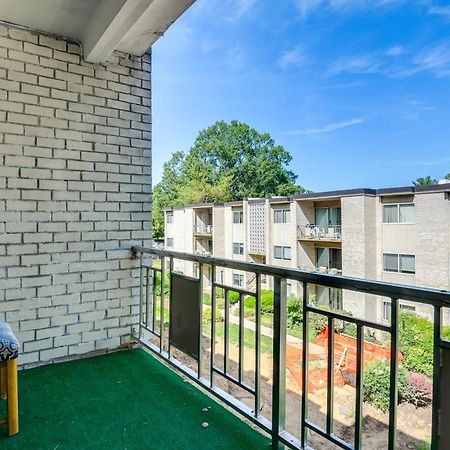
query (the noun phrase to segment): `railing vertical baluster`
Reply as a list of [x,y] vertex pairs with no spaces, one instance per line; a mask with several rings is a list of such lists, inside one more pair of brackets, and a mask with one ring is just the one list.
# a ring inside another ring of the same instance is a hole
[[432,412],[432,425],[431,446],[431,450],[439,450],[440,420],[440,415],[441,409],[440,404],[441,394],[440,390],[441,384],[441,355],[442,351],[441,346],[442,321],[441,308],[440,306],[434,306],[434,320],[433,361],[433,389]]
[[165,288],[165,259],[163,256],[161,259],[161,281],[160,310],[160,352],[162,352],[164,348],[164,318]]
[[335,327],[333,318],[329,316],[328,321],[328,363],[327,370],[328,368],[327,383],[327,411],[326,430],[328,434],[333,434],[334,398],[334,331]]
[[224,373],[228,375],[229,357],[229,290],[225,288],[225,305],[224,328]]
[[244,377],[244,298],[241,293],[239,296],[239,371],[238,378],[241,383]]
[[362,421],[363,391],[363,345],[364,341],[363,336],[363,329],[364,331],[363,325],[357,324],[357,338],[356,371],[356,395],[355,418],[355,441],[354,446],[355,450],[360,450],[362,447],[362,427],[363,419]]
[[399,336],[399,303],[397,298],[391,298],[391,344],[390,367],[390,397],[389,420],[388,450],[393,450],[397,448],[397,426],[398,384],[399,362],[398,358]]
[[149,324],[150,306],[151,302],[150,301],[151,292],[150,277],[151,270],[149,266],[146,269],[146,280],[145,301],[145,324],[148,329]]
[[255,417],[259,417],[260,408],[261,382],[260,378],[261,362],[261,277],[258,272],[256,275],[256,291],[255,295],[256,299],[256,307],[255,340],[255,398],[254,413]]
[[301,444],[302,448],[306,448],[308,444],[308,435],[307,437],[308,430],[306,425],[306,421],[308,416],[308,370],[309,362],[308,358],[309,326],[308,295],[308,284],[303,281],[303,310],[302,351],[302,400],[301,407],[302,411],[301,418]]
[[215,364],[215,345],[216,327],[216,323],[215,319],[216,315],[216,285],[215,287],[216,279],[216,266],[211,265],[212,277],[211,302],[211,328],[210,361],[210,386],[213,387],[215,386],[215,370],[214,372]]
[[169,316],[168,347],[168,351],[169,359],[171,356],[171,344],[172,324],[172,314],[171,309],[172,295],[172,284],[173,264],[173,259],[171,256],[169,259]]
[[[199,302],[200,306],[199,311],[199,326],[198,345],[197,378],[201,380],[203,369],[203,350],[202,346],[203,340],[203,310],[202,306],[203,302],[203,286],[204,264],[200,262],[199,269]],[[216,318],[212,315],[211,319],[213,322]]]
[[152,276],[153,274],[152,283],[152,331],[156,331],[156,314],[157,294],[157,274],[158,272],[156,270],[152,269]]
[[272,414],[272,449],[278,449],[285,447],[279,443],[279,435],[285,428],[285,412],[286,390],[286,324],[287,314],[286,293],[287,289],[286,284],[286,280],[276,276],[274,279],[274,317],[273,350],[273,369]]
[[143,290],[144,274],[143,257],[143,254],[141,251],[140,256],[140,264],[139,285],[139,327],[138,332],[140,340],[142,338],[142,334],[143,312],[143,298],[144,294]]

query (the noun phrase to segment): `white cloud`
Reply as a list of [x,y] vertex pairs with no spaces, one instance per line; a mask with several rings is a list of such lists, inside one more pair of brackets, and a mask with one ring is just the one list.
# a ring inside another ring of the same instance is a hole
[[305,63],[307,59],[304,53],[301,49],[297,47],[291,50],[283,52],[281,56],[278,63],[281,68],[286,68],[290,66],[299,66]]
[[294,0],[302,18],[307,18],[311,13],[320,8],[325,8],[334,11],[344,11],[344,10],[352,12],[356,10],[356,9],[374,7],[386,7],[392,5],[404,3],[409,0]]
[[337,75],[343,73],[352,73],[356,74],[371,73],[378,73],[381,69],[381,63],[372,55],[361,55],[359,56],[342,58],[330,66],[327,71],[327,76],[332,76]]
[[450,6],[446,6],[444,7],[431,7],[428,12],[429,14],[436,15],[440,15],[445,16],[450,18]]
[[390,56],[398,56],[404,53],[404,49],[402,46],[398,45],[390,48],[385,52],[385,55]]
[[225,54],[225,60],[229,68],[233,71],[238,71],[245,68],[247,64],[247,54],[245,48],[239,45],[236,45],[229,47]]
[[247,13],[253,8],[256,3],[256,0],[236,0],[235,11],[235,16],[237,17],[241,17]]
[[356,118],[347,121],[343,121],[331,123],[319,128],[315,128],[300,130],[293,130],[285,132],[284,134],[293,135],[307,135],[328,133],[334,131],[345,128],[365,123],[365,118]]

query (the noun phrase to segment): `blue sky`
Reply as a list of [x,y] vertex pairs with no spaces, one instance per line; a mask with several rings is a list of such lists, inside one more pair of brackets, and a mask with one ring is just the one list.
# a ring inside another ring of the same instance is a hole
[[383,187],[409,185],[416,177],[430,175],[439,179],[450,171],[450,1],[419,0],[198,0],[153,47],[153,174],[155,183],[159,181],[163,164],[175,150],[188,151],[199,131],[219,120],[240,120],[262,132],[267,132],[294,156],[290,168],[297,174],[299,184],[314,191],[364,187]]

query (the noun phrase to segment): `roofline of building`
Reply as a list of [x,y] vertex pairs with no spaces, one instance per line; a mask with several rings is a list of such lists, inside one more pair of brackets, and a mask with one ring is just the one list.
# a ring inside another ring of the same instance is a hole
[[359,196],[369,196],[373,197],[377,196],[396,195],[408,195],[432,193],[445,192],[450,192],[450,181],[449,183],[421,186],[408,186],[376,189],[362,188],[311,193],[300,194],[289,197],[286,197],[246,198],[242,200],[222,203],[210,203],[194,204],[177,207],[164,208],[164,211],[168,211],[189,208],[210,208],[216,206],[241,206],[245,200],[251,203],[261,203],[268,200],[270,204],[283,203],[287,203],[291,201],[296,201],[322,199],[332,199],[344,197]]

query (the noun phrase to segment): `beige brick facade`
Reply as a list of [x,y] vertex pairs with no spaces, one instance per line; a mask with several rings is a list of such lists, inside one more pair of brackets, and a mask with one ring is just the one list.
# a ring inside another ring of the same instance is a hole
[[79,46],[63,40],[0,25],[0,320],[8,320],[22,343],[22,363],[33,363],[90,351],[117,347],[129,340],[132,327],[136,323],[137,279],[136,263],[130,260],[130,246],[137,244],[149,245],[151,229],[151,110],[150,54],[138,57],[115,53],[104,66],[83,61]]

